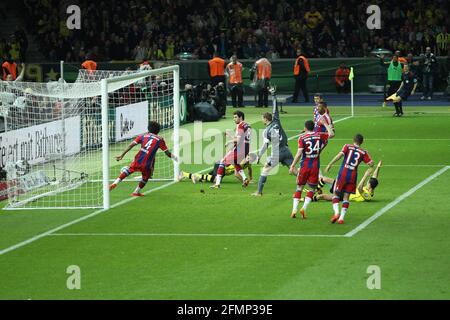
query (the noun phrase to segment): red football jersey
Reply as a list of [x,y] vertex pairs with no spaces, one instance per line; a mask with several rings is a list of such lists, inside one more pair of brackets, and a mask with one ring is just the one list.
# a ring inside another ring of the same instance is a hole
[[351,144],[345,144],[341,151],[345,155],[338,175],[338,180],[342,182],[349,183],[356,183],[357,179],[357,170],[359,165],[363,160],[366,164],[372,161],[372,160],[368,152],[355,145]]
[[298,148],[303,149],[302,154],[300,165],[301,167],[314,168],[320,168],[320,154],[328,142],[328,135],[326,132],[325,134],[316,132],[309,132],[299,137],[298,142]]
[[136,144],[140,144],[141,148],[136,155],[134,160],[134,164],[141,167],[149,168],[153,165],[156,153],[158,149],[161,149],[163,152],[168,150],[165,142],[163,138],[157,135],[151,133],[147,133],[138,136],[134,141]]

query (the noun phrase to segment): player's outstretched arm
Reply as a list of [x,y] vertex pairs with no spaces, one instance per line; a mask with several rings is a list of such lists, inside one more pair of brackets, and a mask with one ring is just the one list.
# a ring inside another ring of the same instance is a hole
[[130,143],[127,148],[123,151],[121,155],[115,157],[117,161],[118,161],[122,160],[125,155],[136,145],[138,144],[134,141]]
[[280,119],[279,116],[279,112],[278,108],[276,91],[276,87],[272,86],[269,88],[269,92],[270,92],[272,96],[272,100],[273,104],[272,111],[273,119],[277,121],[281,120]]
[[380,169],[382,165],[382,160],[380,160],[377,165],[373,173],[372,178],[373,178],[377,179],[379,174]]
[[167,155],[166,156],[172,159],[177,162],[178,162],[178,158],[175,156],[177,155],[175,155],[168,150],[167,150],[163,152]]
[[330,162],[327,166],[324,171],[325,173],[329,172],[329,171],[334,163],[338,161],[344,154],[343,152],[339,152]]
[[332,125],[326,124],[325,125],[326,129],[328,134],[328,136],[330,139],[334,137],[334,132],[331,126]]
[[402,81],[397,91],[396,92],[397,95],[398,91],[399,93],[402,88],[404,84],[404,82]]
[[372,172],[372,168],[368,168],[365,173],[363,177],[360,181],[357,187],[357,189],[361,195],[363,192],[363,188],[370,176]]
[[264,139],[265,140],[264,143],[262,147],[259,151],[257,155],[257,164],[259,164],[260,159],[264,153],[267,149],[269,145],[269,142]]

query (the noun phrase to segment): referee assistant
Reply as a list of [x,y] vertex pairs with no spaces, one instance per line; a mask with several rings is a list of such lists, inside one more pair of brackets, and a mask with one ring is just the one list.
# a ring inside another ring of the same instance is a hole
[[390,86],[386,95],[386,86],[385,88],[385,92],[383,106],[384,108],[386,105],[386,98],[397,92],[402,82],[402,75],[404,63],[403,65],[399,60],[399,56],[395,54],[390,62],[383,62],[384,55],[380,55],[380,62],[383,66],[387,66],[387,85]]

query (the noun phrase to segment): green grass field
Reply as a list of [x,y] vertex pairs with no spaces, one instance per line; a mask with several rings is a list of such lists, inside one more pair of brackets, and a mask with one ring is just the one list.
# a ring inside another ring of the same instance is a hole
[[[261,166],[255,166],[253,183],[244,191],[234,177],[225,177],[221,190],[210,190],[208,184],[193,184],[187,181],[169,185],[149,183],[146,197],[128,200],[136,182],[122,183],[112,194],[113,208],[105,212],[89,210],[58,210],[0,211],[0,299],[450,299],[450,235],[450,212],[448,186],[450,175],[450,107],[413,107],[406,105],[404,118],[393,118],[391,109],[357,107],[355,117],[348,119],[349,109],[341,107],[331,108],[336,125],[336,136],[322,153],[322,167],[359,131],[366,137],[363,145],[375,160],[383,160],[378,186],[372,203],[351,203],[344,225],[333,225],[328,221],[332,214],[331,203],[323,202],[310,204],[307,220],[291,219],[292,194],[295,190],[295,177],[287,175],[287,168],[280,168],[278,175],[269,177],[262,199],[249,196],[255,190]],[[289,136],[295,136],[312,113],[312,107],[287,107],[288,114],[282,115],[283,125]],[[70,265],[80,266],[81,274],[81,290],[69,290],[65,284],[70,275],[65,272]],[[366,283],[369,276],[366,269],[372,265],[379,266],[381,271],[381,290],[369,290]],[[266,110],[246,108],[246,118],[253,128],[263,128],[259,115]],[[208,123],[205,127],[234,128],[229,116],[218,123]],[[183,166],[182,170],[199,171],[210,166],[204,165]],[[83,217],[86,219],[50,233],[48,231]],[[289,146],[295,153],[296,139],[292,139]],[[330,175],[335,176],[339,168],[335,164]],[[366,167],[360,166],[360,178]],[[372,217],[371,224],[363,223]]]

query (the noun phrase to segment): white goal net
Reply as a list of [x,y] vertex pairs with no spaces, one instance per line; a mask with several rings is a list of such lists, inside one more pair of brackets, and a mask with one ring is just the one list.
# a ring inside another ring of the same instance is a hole
[[[0,167],[8,173],[6,178],[8,202],[6,209],[55,208],[108,208],[110,204],[108,187],[112,180],[118,176],[123,168],[129,166],[140,147],[136,146],[119,163],[115,159],[137,136],[146,132],[150,121],[158,121],[161,126],[160,136],[164,138],[171,151],[178,154],[178,141],[179,113],[178,108],[179,86],[178,65],[149,71],[90,71],[80,70],[76,83],[54,82],[44,83],[0,82],[0,114],[5,120],[0,136]],[[173,181],[177,174],[177,164],[159,151],[156,155],[154,174],[151,181]],[[138,183],[131,175],[127,180]]]

